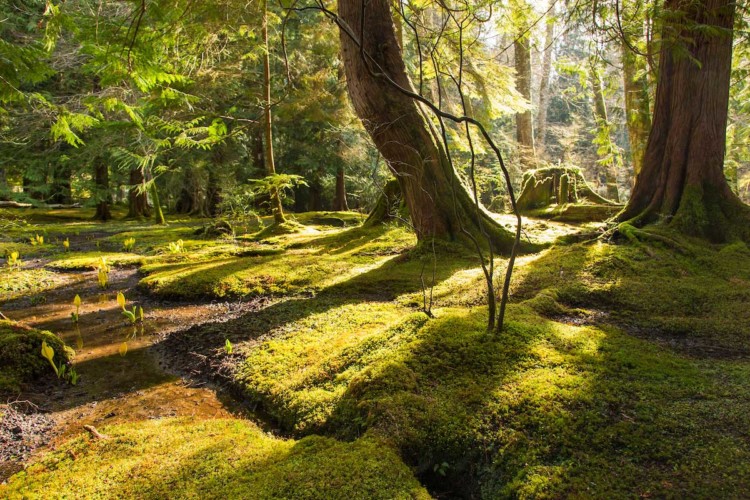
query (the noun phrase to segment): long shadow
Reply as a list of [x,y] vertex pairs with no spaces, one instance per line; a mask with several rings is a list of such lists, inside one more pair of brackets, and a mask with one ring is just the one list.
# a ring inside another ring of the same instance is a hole
[[[750,486],[750,410],[748,365],[733,361],[695,360],[629,335],[614,326],[596,323],[574,325],[541,317],[529,304],[511,304],[506,332],[494,338],[484,333],[484,315],[464,311],[428,322],[416,339],[351,381],[322,430],[345,440],[371,432],[395,446],[432,492],[439,498],[594,497],[598,498],[655,497],[730,497]],[[563,262],[542,258],[518,285],[518,300],[531,299],[552,281],[580,279],[586,255]]]
[[[347,305],[370,302],[390,302],[399,296],[422,291],[420,276],[424,263],[422,253],[413,251],[388,260],[376,268],[339,282],[325,288],[315,295],[302,297],[289,297],[277,301],[259,300],[257,310],[228,321],[205,324],[172,334],[159,344],[159,348],[176,356],[177,360],[196,360],[196,354],[205,361],[201,367],[191,366],[192,371],[198,369],[205,375],[213,376],[222,371],[215,360],[217,353],[222,352],[228,339],[234,345],[263,339],[276,332],[307,317]],[[452,255],[442,260],[438,253],[435,286],[451,277],[455,272],[475,266],[470,257],[465,255],[461,258]],[[240,388],[239,396],[258,400],[257,395],[249,395]],[[232,382],[223,374],[219,373],[221,382]]]

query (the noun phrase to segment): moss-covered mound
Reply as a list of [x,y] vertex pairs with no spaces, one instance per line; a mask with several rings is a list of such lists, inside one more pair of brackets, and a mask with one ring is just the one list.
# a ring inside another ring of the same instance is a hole
[[523,275],[514,292],[519,298],[532,298],[542,290],[567,306],[598,310],[607,314],[609,320],[627,328],[630,333],[664,343],[700,355],[716,355],[726,357],[750,356],[750,271],[750,250],[743,242],[718,247],[697,239],[691,239],[657,228],[639,231],[631,242],[616,245],[599,242],[586,245],[559,247],[544,254],[522,270]]
[[[636,497],[727,497],[750,488],[750,363],[743,357],[750,338],[750,314],[745,306],[750,300],[750,253],[742,244],[715,248],[696,241],[680,240],[684,255],[658,242],[561,246],[521,261],[506,329],[501,336],[486,335],[480,276],[476,269],[440,275],[434,295],[438,302],[433,321],[404,307],[420,301],[406,286],[394,302],[369,302],[353,293],[336,302],[325,294],[274,307],[254,318],[267,339],[259,343],[249,326],[250,343],[232,337],[242,355],[235,382],[285,427],[300,433],[322,432],[349,439],[370,435],[391,445],[434,491],[485,498]],[[411,262],[394,262],[388,275],[406,276]],[[355,290],[366,290],[370,275],[364,275]]]
[[70,357],[70,351],[57,336],[47,331],[42,331],[30,328],[11,321],[0,320],[0,394],[5,393],[18,392],[24,385],[32,382],[43,376],[54,377],[54,372],[47,359],[43,358],[41,354],[41,347],[44,340],[55,352],[54,361],[59,364],[63,359],[67,361]]
[[16,269],[10,270],[5,268],[0,270],[2,277],[0,281],[0,302],[11,300],[39,293],[54,287],[58,283],[58,278],[53,272],[43,269]]
[[12,498],[46,497],[77,498],[166,498],[349,499],[426,499],[430,497],[394,452],[374,441],[363,439],[350,443],[342,443],[330,438],[312,437],[298,441],[278,439],[267,434],[248,422],[236,420],[193,421],[166,419],[100,429],[110,438],[97,440],[84,436],[72,440],[13,478],[7,487],[0,486],[0,494]]

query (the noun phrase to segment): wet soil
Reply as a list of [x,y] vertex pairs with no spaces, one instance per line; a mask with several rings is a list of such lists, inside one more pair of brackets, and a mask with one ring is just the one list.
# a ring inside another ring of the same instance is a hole
[[[108,290],[99,289],[95,272],[58,273],[57,286],[44,294],[42,303],[25,298],[3,304],[4,314],[9,318],[33,327],[54,332],[76,351],[73,364],[81,380],[74,386],[50,378],[31,392],[22,393],[0,407],[0,447],[3,439],[15,442],[0,457],[0,482],[21,469],[25,461],[35,453],[54,448],[65,439],[84,431],[84,426],[98,426],[164,417],[186,417],[205,419],[250,415],[241,405],[212,387],[179,376],[168,369],[164,352],[153,347],[168,334],[201,324],[226,321],[245,313],[251,305],[241,302],[218,302],[198,304],[159,302],[139,293],[136,287],[138,280],[137,269],[113,269]],[[133,325],[124,317],[116,299],[118,291],[125,294],[128,309],[137,304],[144,309],[144,322]],[[78,293],[82,300],[78,323],[72,321],[73,299]]]

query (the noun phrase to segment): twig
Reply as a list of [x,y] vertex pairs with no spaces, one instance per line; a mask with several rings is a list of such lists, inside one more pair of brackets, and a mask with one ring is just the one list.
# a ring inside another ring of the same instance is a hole
[[106,440],[111,438],[107,435],[101,434],[96,428],[91,425],[84,425],[83,428],[87,431],[95,438],[101,440]]

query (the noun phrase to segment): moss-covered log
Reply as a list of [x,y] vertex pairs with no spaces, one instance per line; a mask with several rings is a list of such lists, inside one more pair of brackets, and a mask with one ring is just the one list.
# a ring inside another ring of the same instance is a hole
[[617,214],[622,206],[612,202],[599,195],[589,186],[578,167],[551,167],[528,171],[524,175],[522,192],[518,200],[518,207],[524,214],[566,222],[580,222],[605,220]]

